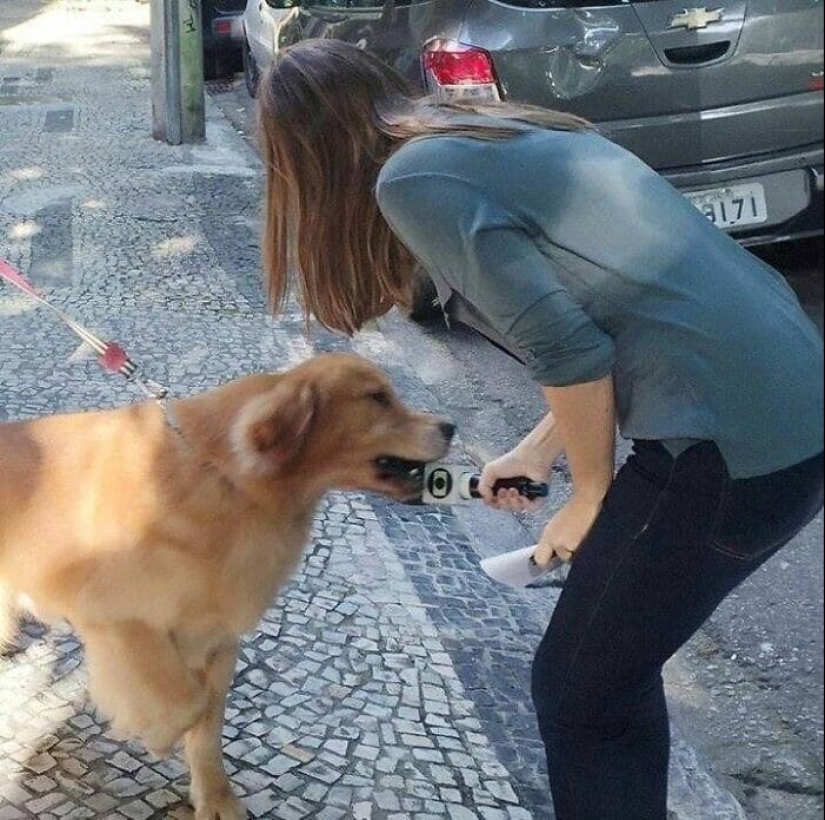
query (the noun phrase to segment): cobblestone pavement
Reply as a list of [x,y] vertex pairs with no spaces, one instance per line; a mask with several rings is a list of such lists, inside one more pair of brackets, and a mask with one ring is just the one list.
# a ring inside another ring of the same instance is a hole
[[[529,700],[529,663],[558,591],[511,593],[484,578],[468,536],[450,510],[397,506],[379,497],[332,494],[318,512],[312,544],[298,575],[244,644],[228,708],[225,736],[229,771],[253,817],[281,820],[523,820],[551,818],[540,744]],[[148,6],[135,0],[5,0],[0,10],[0,255],[20,267],[51,299],[105,336],[123,341],[150,376],[187,395],[252,370],[281,369],[324,349],[354,349],[387,367],[407,400],[434,410],[434,398],[414,375],[402,351],[379,332],[364,332],[353,345],[320,332],[307,338],[301,319],[294,313],[277,322],[265,314],[258,272],[257,224],[262,179],[255,155],[211,104],[206,145],[172,148],[149,137]],[[185,770],[177,760],[152,761],[139,746],[113,741],[86,698],[81,646],[68,629],[47,630],[30,621],[10,653],[0,657],[0,819],[188,818]],[[106,376],[49,317],[16,294],[0,286],[0,422],[81,408],[113,407],[136,400],[127,386]],[[740,818],[739,807],[706,784],[699,803],[674,813],[685,820]],[[695,771],[674,772],[675,783],[698,778]]]

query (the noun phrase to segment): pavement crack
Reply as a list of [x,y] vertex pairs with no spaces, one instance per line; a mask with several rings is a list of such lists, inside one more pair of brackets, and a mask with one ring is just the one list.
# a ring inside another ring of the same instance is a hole
[[747,772],[743,773],[735,773],[728,775],[734,780],[747,787],[762,788],[790,795],[813,797],[822,797],[824,793],[822,788],[815,787],[789,781],[780,781],[776,782],[758,772]]

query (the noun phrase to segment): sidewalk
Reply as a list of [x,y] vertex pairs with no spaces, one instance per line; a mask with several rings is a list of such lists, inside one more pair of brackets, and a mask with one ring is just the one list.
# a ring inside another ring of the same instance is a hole
[[[550,820],[552,814],[529,691],[529,664],[558,591],[511,593],[481,575],[471,537],[449,510],[400,507],[377,497],[332,495],[320,511],[303,569],[244,644],[227,715],[225,752],[231,776],[253,817],[277,820]],[[244,140],[207,99],[208,139],[204,146],[173,148],[151,140],[147,4],[134,0],[5,0],[0,8],[0,252],[63,307],[103,335],[123,342],[149,375],[186,395],[254,370],[286,368],[321,350],[351,349],[383,364],[411,404],[438,410],[433,396],[415,376],[404,351],[378,331],[362,334],[353,344],[320,332],[308,340],[297,311],[277,322],[266,315],[259,275],[257,235],[262,178],[259,162]],[[175,761],[153,761],[139,747],[111,740],[86,699],[81,647],[71,633],[27,624],[16,651],[0,659],[0,819],[189,818],[184,768]],[[0,421],[129,403],[138,397],[74,350],[73,338],[20,296],[0,286]],[[672,813],[679,820],[738,820],[744,816],[735,801],[706,776],[691,751],[676,740],[672,778]]]

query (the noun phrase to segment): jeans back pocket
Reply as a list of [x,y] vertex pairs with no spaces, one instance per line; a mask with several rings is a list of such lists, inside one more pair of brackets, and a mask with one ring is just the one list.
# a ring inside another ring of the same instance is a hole
[[823,458],[821,454],[793,467],[764,476],[739,480],[727,479],[710,539],[710,546],[725,555],[743,561],[755,561],[786,544],[815,517],[823,505]]

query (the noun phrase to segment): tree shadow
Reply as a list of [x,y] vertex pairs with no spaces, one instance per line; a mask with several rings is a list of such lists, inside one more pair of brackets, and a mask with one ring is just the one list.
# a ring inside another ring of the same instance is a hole
[[14,4],[4,3],[0,4],[0,55],[8,31],[26,22],[42,13],[45,8],[52,4],[53,0],[26,0]]

